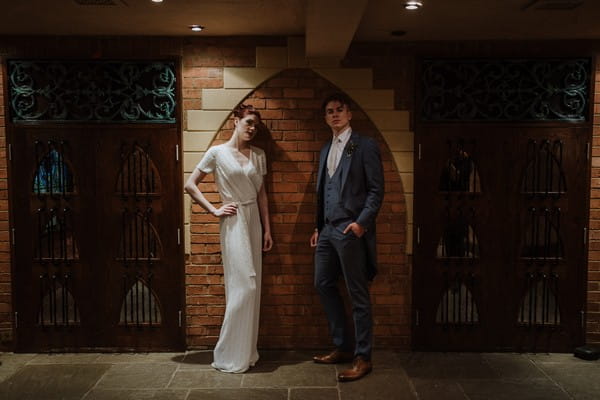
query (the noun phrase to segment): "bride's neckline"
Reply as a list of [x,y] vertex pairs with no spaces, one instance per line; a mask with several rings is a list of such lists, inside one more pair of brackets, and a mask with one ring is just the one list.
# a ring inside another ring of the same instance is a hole
[[[233,157],[237,162],[241,168],[243,168],[247,167],[250,163],[250,161],[252,153],[252,148],[248,146],[248,155],[245,154],[241,151],[231,146],[224,145],[224,147],[228,148],[230,152]],[[238,156],[239,153],[241,157]]]

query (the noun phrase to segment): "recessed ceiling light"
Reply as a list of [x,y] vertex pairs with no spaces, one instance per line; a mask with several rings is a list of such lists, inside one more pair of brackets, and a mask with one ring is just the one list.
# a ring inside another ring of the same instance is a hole
[[151,0],[152,2],[157,3],[161,3],[164,1],[162,0]]
[[408,0],[404,2],[404,5],[405,9],[410,10],[415,10],[421,8],[423,5],[422,1],[416,0]]
[[195,32],[199,32],[203,30],[204,28],[205,27],[200,25],[194,24],[189,26],[190,29]]

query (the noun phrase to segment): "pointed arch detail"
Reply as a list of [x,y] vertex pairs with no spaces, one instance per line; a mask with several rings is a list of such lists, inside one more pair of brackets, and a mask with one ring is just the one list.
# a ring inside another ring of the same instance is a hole
[[120,325],[160,325],[162,321],[160,306],[156,296],[150,285],[138,278],[133,285],[126,292],[121,305],[120,320]]
[[[184,164],[184,172],[190,173],[195,166],[194,161],[199,159],[214,140],[221,127],[227,123],[232,109],[249,95],[252,91],[284,70],[295,68],[306,68],[310,69],[349,95],[377,128],[390,149],[403,189],[406,207],[406,254],[412,254],[413,194],[413,181],[414,135],[410,128],[410,116],[408,111],[395,109],[394,90],[374,89],[372,69],[366,68],[341,68],[338,62],[327,62],[323,65],[311,65],[304,53],[303,38],[289,38],[287,47],[278,47],[275,52],[273,47],[257,47],[256,67],[223,68],[223,89],[202,89],[202,109],[188,111],[188,126],[185,134],[189,139],[184,149],[189,155],[189,161]],[[189,218],[186,218],[186,254],[191,249]],[[191,201],[186,197],[185,210],[191,209]]]

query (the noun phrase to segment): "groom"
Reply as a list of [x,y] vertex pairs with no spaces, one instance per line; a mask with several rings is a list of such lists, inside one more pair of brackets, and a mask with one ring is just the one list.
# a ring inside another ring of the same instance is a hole
[[[371,372],[372,329],[373,325],[368,285],[376,273],[376,247],[375,220],[382,202],[384,190],[383,174],[380,153],[377,143],[372,139],[352,131],[350,124],[352,113],[350,109],[351,101],[344,93],[335,93],[324,99],[322,107],[326,123],[331,129],[333,137],[321,150],[317,182],[317,227],[310,239],[310,245],[315,248],[315,285],[326,313],[335,348],[330,354],[313,357],[315,363],[333,364],[353,361],[351,368],[338,374],[338,381],[351,381],[359,379]],[[351,336],[346,330],[344,305],[337,286],[340,275],[344,277],[352,308],[355,332],[355,345],[351,341]]]

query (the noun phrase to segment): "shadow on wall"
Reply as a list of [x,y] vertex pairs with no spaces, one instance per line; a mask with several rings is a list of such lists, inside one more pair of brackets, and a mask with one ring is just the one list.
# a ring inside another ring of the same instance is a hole
[[[320,302],[313,285],[313,250],[309,245],[309,239],[315,227],[316,178],[320,149],[331,135],[320,110],[322,99],[328,94],[339,89],[309,69],[286,70],[266,81],[248,96],[242,103],[254,105],[260,112],[265,126],[257,135],[253,144],[264,149],[268,159],[268,173],[265,183],[268,191],[274,247],[264,258],[262,285],[262,301],[259,346],[263,348],[306,348],[329,347],[330,343],[326,320]],[[409,344],[410,286],[406,255],[406,215],[402,185],[391,154],[381,135],[362,110],[355,106],[352,125],[354,129],[377,140],[382,150],[386,187],[384,202],[378,218],[378,244],[379,274],[375,279],[371,291],[375,324],[374,331],[377,345],[407,349]],[[226,141],[231,135],[232,123],[230,119],[221,129],[213,145]]]

